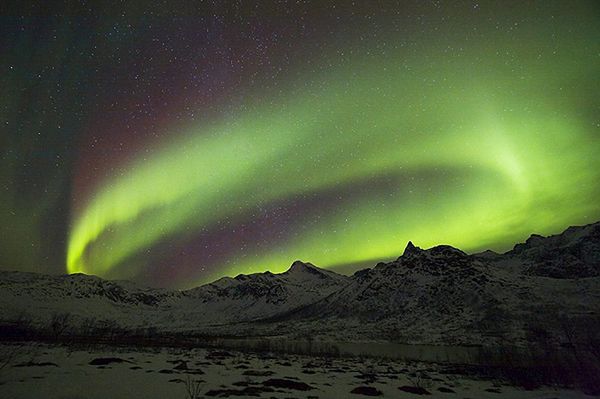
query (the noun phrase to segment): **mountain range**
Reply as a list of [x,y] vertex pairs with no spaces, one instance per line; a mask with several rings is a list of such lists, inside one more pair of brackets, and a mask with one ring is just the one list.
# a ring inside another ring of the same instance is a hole
[[345,276],[299,261],[294,262],[286,272],[277,274],[268,272],[222,278],[212,283],[184,291],[144,288],[128,281],[107,281],[98,277],[80,274],[55,276],[20,272],[0,272],[0,325],[13,325],[21,323],[40,328],[49,324],[58,315],[68,315],[69,328],[80,332],[83,327],[113,325],[125,330],[153,329],[162,333],[193,333],[217,336],[254,336],[309,337],[326,341],[388,341],[405,343],[490,345],[503,342],[525,343],[541,331],[556,342],[564,341],[564,323],[578,324],[600,321],[600,222],[584,226],[570,227],[561,234],[545,237],[534,235],[504,254],[487,251],[471,255],[445,244],[424,250],[409,242],[402,255],[395,260]]

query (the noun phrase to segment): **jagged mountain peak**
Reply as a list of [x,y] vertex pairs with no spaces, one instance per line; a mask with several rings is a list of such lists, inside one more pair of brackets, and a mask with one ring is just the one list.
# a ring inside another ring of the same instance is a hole
[[421,251],[421,248],[416,246],[411,242],[413,241],[408,241],[407,245],[404,250],[403,255],[409,255],[413,253],[417,253],[417,252]]
[[295,260],[291,265],[287,272],[301,272],[309,270],[316,270],[320,268],[318,268],[310,263],[306,263],[302,261],[298,260]]
[[286,281],[290,278],[310,278],[317,277],[321,279],[328,278],[342,280],[349,277],[331,271],[320,268],[311,263],[295,260],[285,272],[279,273],[274,273],[267,271],[261,273],[245,274],[240,274],[233,278],[229,277],[223,277],[213,282],[206,285],[223,288],[233,285],[238,285],[244,283],[255,282],[281,282]]
[[350,281],[349,277],[319,268],[313,264],[297,260],[283,273],[264,272],[245,275],[241,274],[233,278],[225,277],[213,282],[188,291],[187,295],[190,300],[201,300],[202,306],[196,310],[204,321],[220,323],[224,322],[257,320],[310,304],[344,287]]
[[316,266],[311,263],[305,262],[299,260],[295,260],[292,264],[288,270],[282,274],[285,275],[294,275],[296,276],[301,275],[312,276],[316,276],[320,278],[330,278],[334,276],[339,276],[333,272],[327,271]]
[[415,258],[429,257],[442,258],[449,258],[464,257],[468,255],[462,251],[456,248],[449,245],[440,245],[427,249],[421,249],[420,247],[416,246],[410,241],[409,241],[405,249],[403,254],[396,260],[398,261],[407,260]]

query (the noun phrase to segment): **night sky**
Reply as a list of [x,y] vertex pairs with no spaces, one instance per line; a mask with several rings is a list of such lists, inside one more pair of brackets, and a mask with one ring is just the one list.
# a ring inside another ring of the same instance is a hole
[[108,278],[131,279],[154,286],[185,288],[226,275],[263,271],[283,272],[296,258],[345,273],[399,256],[409,239],[421,248],[446,243],[470,252],[488,248],[503,252],[532,233],[554,234],[568,226],[600,220],[600,9],[596,1],[408,2],[247,2],[221,1],[200,4],[132,2],[100,11],[85,3],[42,10],[19,3],[3,11],[0,21],[0,116],[0,269],[50,273],[83,272]]

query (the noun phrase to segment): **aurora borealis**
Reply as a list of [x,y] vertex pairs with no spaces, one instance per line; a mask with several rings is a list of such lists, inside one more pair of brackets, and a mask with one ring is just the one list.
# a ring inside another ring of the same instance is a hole
[[[449,5],[436,3],[383,6],[373,11],[367,5],[346,8],[297,6],[283,17],[277,7],[258,14],[243,10],[221,17],[170,19],[121,19],[109,36],[120,34],[123,25],[137,33],[105,45],[106,61],[114,62],[94,80],[94,96],[81,106],[87,111],[75,133],[70,173],[68,231],[64,250],[67,271],[138,280],[160,286],[188,287],[226,275],[263,271],[283,272],[296,258],[347,271],[399,256],[408,239],[423,247],[446,243],[470,252],[488,248],[503,251],[532,233],[552,234],[572,225],[600,220],[600,23],[594,2],[494,5],[477,2]],[[154,46],[167,47],[168,57]],[[111,94],[103,85],[119,90]]]

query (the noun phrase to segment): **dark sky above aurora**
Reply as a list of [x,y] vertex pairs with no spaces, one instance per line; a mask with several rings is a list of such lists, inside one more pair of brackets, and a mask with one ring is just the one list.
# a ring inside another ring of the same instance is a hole
[[596,1],[541,2],[337,2],[262,2],[256,7],[233,2],[210,2],[193,8],[183,2],[150,7],[144,2],[106,13],[72,6],[40,11],[17,5],[1,17],[0,234],[0,268],[56,273],[81,272],[112,278],[130,278],[153,286],[188,287],[226,275],[262,271],[284,271],[295,258],[344,272],[399,256],[409,239],[424,248],[445,242],[471,252],[486,248],[503,251],[533,232],[547,234],[600,219],[600,12]]

